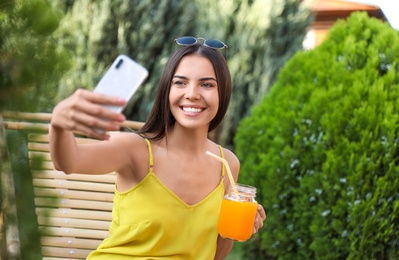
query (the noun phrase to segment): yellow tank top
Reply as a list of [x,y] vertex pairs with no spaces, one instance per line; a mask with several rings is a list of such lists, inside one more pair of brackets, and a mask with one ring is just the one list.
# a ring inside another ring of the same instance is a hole
[[[224,194],[224,188],[223,179],[225,170],[222,166],[221,181],[217,187],[201,201],[193,205],[188,205],[164,185],[153,172],[153,159],[151,145],[146,138],[149,154],[149,172],[139,184],[125,192],[119,192],[115,186],[114,202],[112,214],[112,222],[109,229],[110,236],[103,241],[96,250],[91,253],[87,259],[96,260],[104,259],[108,260],[135,259],[184,259],[207,260],[214,259],[218,235],[217,226],[219,211]],[[224,157],[222,149],[219,145],[222,157]]]

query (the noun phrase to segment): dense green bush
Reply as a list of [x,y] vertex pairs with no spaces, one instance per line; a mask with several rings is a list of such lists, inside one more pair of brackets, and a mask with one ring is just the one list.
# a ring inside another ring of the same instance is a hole
[[[242,121],[235,138],[236,152],[242,163],[240,182],[258,186],[258,201],[264,205],[269,214],[263,231],[248,244],[246,255],[258,259],[398,259],[399,253],[399,34],[388,25],[363,13],[354,13],[345,21],[340,21],[334,26],[323,44],[311,51],[297,53],[284,67],[271,91],[253,110],[251,116]],[[253,243],[259,243],[259,247],[250,248]]]

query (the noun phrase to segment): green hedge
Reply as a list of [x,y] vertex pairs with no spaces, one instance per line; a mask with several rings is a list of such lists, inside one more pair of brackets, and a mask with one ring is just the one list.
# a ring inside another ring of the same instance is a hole
[[382,21],[368,17],[366,13],[354,13],[347,20],[336,23],[324,43],[314,50],[297,53],[284,67],[271,91],[253,110],[251,116],[241,122],[235,138],[236,152],[242,164],[240,182],[258,186],[258,201],[265,206],[268,216],[261,234],[247,243],[245,255],[254,259],[396,259],[399,255],[399,39],[399,33]]

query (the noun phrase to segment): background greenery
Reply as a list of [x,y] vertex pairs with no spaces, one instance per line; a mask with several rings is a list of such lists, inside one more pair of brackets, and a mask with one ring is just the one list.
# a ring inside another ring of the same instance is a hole
[[240,182],[254,184],[259,190],[259,199],[266,208],[268,215],[265,229],[245,248],[245,255],[253,259],[399,259],[399,251],[399,55],[399,33],[382,21],[370,18],[364,13],[355,13],[346,22],[340,21],[331,30],[326,40],[317,48],[311,51],[299,52],[287,63],[269,94],[254,108],[251,116],[242,121],[235,137],[236,152],[242,163]]
[[[178,48],[173,39],[183,35],[189,35],[220,39],[228,45],[227,57],[233,77],[234,87],[230,110],[223,125],[214,132],[211,137],[226,146],[231,146],[235,128],[241,118],[249,113],[249,108],[267,93],[280,68],[301,46],[306,30],[312,19],[310,11],[303,7],[298,0],[251,0],[213,1],[209,0],[197,1],[180,0],[162,1],[106,0],[102,1],[86,0],[5,0],[0,3],[0,83],[1,110],[7,110],[51,112],[54,105],[80,87],[92,89],[116,56],[121,53],[127,54],[148,68],[151,76],[130,103],[125,112],[129,119],[144,121],[151,108],[160,74],[168,58]],[[7,131],[7,143],[2,142],[2,151],[10,150],[15,178],[23,259],[36,259],[39,254],[37,244],[32,197],[32,190],[26,155],[26,137],[24,132]],[[4,166],[11,159],[2,155],[1,161]],[[6,138],[2,133],[2,141]]]
[[[242,163],[240,181],[258,186],[258,200],[268,210],[268,219],[263,230],[247,243],[237,243],[229,259],[342,259],[398,259],[398,214],[399,206],[397,161],[398,121],[398,33],[385,24],[363,15],[353,16],[348,23],[341,22],[336,25],[325,42],[316,50],[298,53],[308,26],[312,20],[310,13],[298,0],[235,0],[227,1],[197,0],[173,0],[167,1],[129,0],[5,0],[0,3],[0,109],[30,111],[50,112],[55,103],[69,95],[78,87],[92,89],[118,53],[127,54],[149,69],[150,77],[133,99],[124,113],[132,120],[145,120],[151,108],[160,74],[168,58],[177,48],[174,39],[183,35],[189,35],[220,39],[228,45],[227,58],[233,77],[233,94],[229,110],[223,123],[211,136],[216,141],[235,150]],[[15,178],[23,259],[36,259],[40,254],[34,217],[31,181],[26,158],[25,133],[8,131],[7,141],[0,149],[10,151]],[[0,160],[3,166],[11,159],[1,153]]]
[[[62,11],[52,8],[48,1],[21,1],[3,0],[0,4],[0,111],[6,110],[35,111],[49,110],[53,105],[53,101],[57,91],[56,87],[62,75],[71,66],[68,52],[58,45],[53,34],[62,19]],[[8,201],[7,206],[18,205],[18,222],[10,218],[11,225],[18,223],[22,255],[18,258],[10,258],[6,255],[7,251],[4,243],[1,243],[0,254],[0,259],[39,259],[40,251],[36,218],[33,208],[33,192],[30,173],[28,168],[26,146],[26,136],[24,132],[0,131],[0,174],[9,174],[8,166],[12,164],[17,201]],[[5,226],[1,225],[0,241],[4,242],[5,235],[4,230]],[[5,216],[3,210],[6,205],[1,204],[1,219]],[[0,127],[3,128],[3,121],[0,113]],[[1,187],[3,192],[6,184],[2,183]],[[0,204],[3,200],[1,194]]]
[[62,18],[62,10],[52,9],[47,1],[17,1],[7,0],[0,3],[0,106],[0,110],[6,109],[10,110],[33,111],[40,109],[45,110],[50,110],[54,104],[53,100],[57,92],[57,85],[60,79],[60,75],[70,68],[70,60],[66,51],[60,46],[52,35],[57,28]]
[[65,11],[65,18],[61,21],[60,28],[57,32],[60,45],[72,50],[74,59],[72,69],[63,77],[58,86],[58,100],[70,95],[77,87],[93,89],[105,71],[119,53],[125,53],[146,67],[150,73],[149,78],[133,98],[125,111],[128,119],[145,121],[152,107],[159,79],[167,60],[178,47],[173,40],[180,36],[189,35],[200,37],[220,39],[228,45],[227,57],[234,83],[231,106],[222,125],[212,134],[212,138],[226,146],[231,146],[236,127],[241,118],[247,115],[251,106],[259,101],[261,96],[267,93],[269,87],[274,81],[280,67],[300,48],[308,26],[312,20],[309,10],[302,6],[298,0],[233,0],[229,1],[195,0],[150,1],[136,0],[108,0],[100,1],[78,0],[73,1],[55,0],[53,4]]

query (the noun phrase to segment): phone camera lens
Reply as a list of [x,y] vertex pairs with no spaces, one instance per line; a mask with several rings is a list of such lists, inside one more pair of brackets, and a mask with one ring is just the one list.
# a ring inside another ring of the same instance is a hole
[[121,59],[117,62],[116,67],[116,69],[119,69],[123,62],[123,59]]

